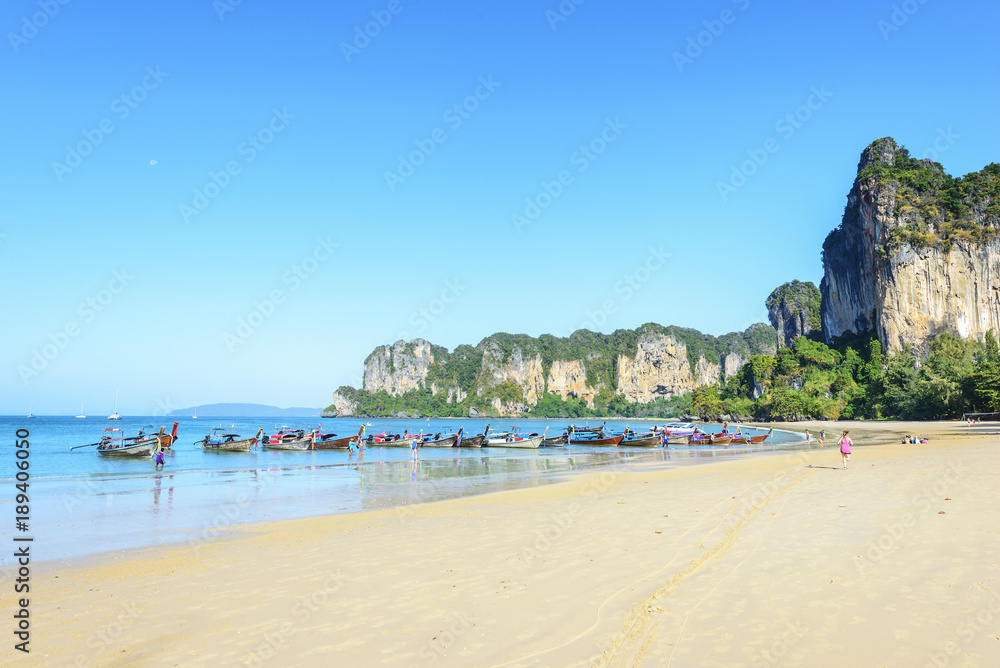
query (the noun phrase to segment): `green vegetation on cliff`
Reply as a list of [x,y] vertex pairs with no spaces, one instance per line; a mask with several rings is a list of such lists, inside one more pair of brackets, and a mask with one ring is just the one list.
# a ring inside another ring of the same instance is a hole
[[821,292],[812,282],[805,282],[794,280],[780,286],[771,293],[765,303],[770,313],[784,308],[792,316],[802,313],[809,332],[819,333],[821,329]]
[[796,415],[809,417],[878,419],[882,418],[927,419],[957,417],[966,412],[1000,412],[1000,346],[992,330],[984,341],[964,340],[947,333],[940,334],[930,344],[928,357],[919,363],[909,351],[900,351],[884,356],[878,339],[871,333],[839,339],[829,346],[803,336],[796,339],[792,347],[779,350],[777,355],[755,356],[728,382],[719,386],[707,386],[692,392],[693,411],[700,415],[739,415],[768,419]]
[[[472,408],[482,413],[495,413],[497,400],[507,412],[515,406],[534,417],[584,417],[614,415],[645,417],[673,416],[682,414],[691,408],[690,398],[658,399],[647,404],[633,404],[616,392],[619,358],[636,356],[640,337],[647,335],[665,335],[684,343],[692,372],[701,357],[713,364],[721,364],[726,355],[734,352],[743,358],[777,349],[774,329],[760,323],[745,330],[715,337],[690,329],[648,323],[634,330],[619,329],[609,335],[580,329],[568,337],[515,335],[501,332],[485,338],[475,346],[461,345],[451,352],[442,347],[431,345],[433,359],[419,388],[395,397],[384,391],[373,392],[345,387],[338,390],[338,395],[356,405],[356,413],[370,416],[405,415],[467,416]],[[521,386],[509,381],[498,384],[494,380],[497,367],[509,363],[516,350],[524,360],[540,359],[546,385],[536,405],[528,406]],[[584,400],[569,395],[564,401],[547,387],[550,372],[556,361],[581,363],[585,373],[587,386],[597,392],[591,409]],[[374,352],[365,363],[373,360]]]
[[892,229],[888,252],[905,243],[918,247],[941,244],[948,248],[953,239],[982,241],[1000,233],[1000,164],[992,163],[979,172],[973,172],[963,177],[953,177],[945,172],[941,163],[913,158],[907,150],[888,137],[875,141],[868,150],[876,155],[893,152],[893,165],[876,159],[860,170],[857,177],[864,190],[890,189],[895,191],[895,208],[893,213],[901,225]]

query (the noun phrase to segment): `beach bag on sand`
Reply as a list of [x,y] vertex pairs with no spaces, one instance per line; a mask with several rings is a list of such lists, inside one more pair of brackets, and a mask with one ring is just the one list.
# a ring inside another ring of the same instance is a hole
[[840,441],[840,449],[842,454],[851,454],[851,444],[850,440],[846,437],[842,437]]

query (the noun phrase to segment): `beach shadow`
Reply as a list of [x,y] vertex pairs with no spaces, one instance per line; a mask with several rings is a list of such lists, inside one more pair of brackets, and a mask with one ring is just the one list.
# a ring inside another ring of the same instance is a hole
[[844,466],[826,466],[808,465],[807,468],[816,469],[823,469],[842,470]]

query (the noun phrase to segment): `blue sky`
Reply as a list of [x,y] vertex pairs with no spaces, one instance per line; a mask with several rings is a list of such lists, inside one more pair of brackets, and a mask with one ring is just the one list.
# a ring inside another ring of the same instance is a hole
[[876,137],[893,136],[918,156],[931,155],[958,176],[1000,159],[995,30],[1000,8],[989,2],[912,3],[610,2],[556,2],[258,2],[96,3],[13,0],[0,10],[4,144],[0,157],[0,273],[6,288],[0,413],[72,414],[83,401],[88,413],[109,413],[118,388],[121,412],[135,415],[217,401],[324,406],[339,384],[359,384],[363,359],[378,344],[419,336],[450,348],[498,332],[566,335],[584,326],[607,332],[651,322],[693,327],[718,335],[767,319],[763,300],[782,281],[821,279],[820,244],[840,218],[861,150]]

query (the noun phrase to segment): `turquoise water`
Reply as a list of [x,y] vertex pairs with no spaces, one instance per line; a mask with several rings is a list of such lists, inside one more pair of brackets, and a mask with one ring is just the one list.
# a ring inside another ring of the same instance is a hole
[[[34,536],[33,556],[38,561],[71,559],[91,554],[175,542],[211,540],[236,524],[385,508],[557,482],[578,471],[651,463],[669,466],[692,464],[769,450],[799,441],[799,435],[775,432],[766,446],[722,448],[702,447],[630,448],[572,446],[526,450],[499,448],[429,448],[419,450],[416,463],[407,448],[371,447],[353,457],[346,451],[295,452],[259,450],[248,453],[212,452],[195,446],[214,425],[251,437],[262,426],[268,434],[283,426],[305,429],[317,426],[317,419],[180,418],[177,443],[167,455],[165,468],[156,472],[151,458],[108,458],[97,455],[93,447],[70,451],[70,447],[99,441],[103,427],[118,426],[130,437],[142,426],[171,428],[173,419],[146,417],[110,422],[105,418],[41,417],[0,417],[4,436],[0,450],[0,523],[14,524],[15,465],[14,440],[18,429],[30,430],[30,519],[28,535]],[[324,431],[346,436],[356,433],[363,423],[370,423],[366,433],[451,430],[479,434],[489,421],[495,431],[513,426],[510,420],[331,420],[321,420]],[[559,434],[567,422],[518,419],[512,423],[525,432]],[[608,421],[608,427],[620,430],[628,423]],[[639,432],[646,423],[632,422]],[[5,556],[0,566],[10,566]]]

